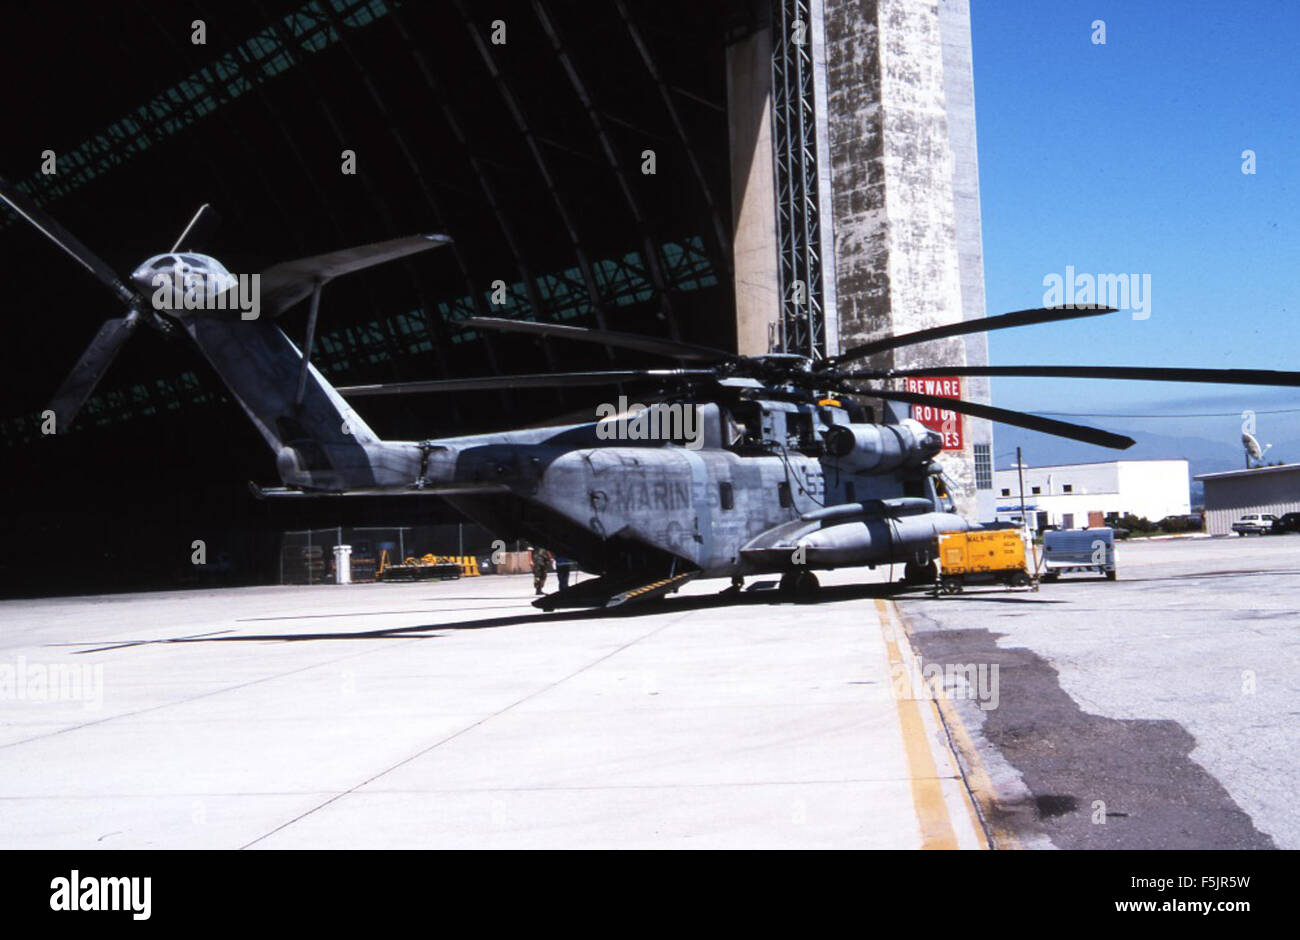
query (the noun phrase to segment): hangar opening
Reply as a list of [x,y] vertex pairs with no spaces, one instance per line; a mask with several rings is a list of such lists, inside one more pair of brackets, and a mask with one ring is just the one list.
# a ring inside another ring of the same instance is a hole
[[[257,272],[277,262],[417,232],[449,233],[452,247],[332,282],[323,292],[312,361],[334,385],[663,364],[662,359],[596,346],[476,332],[457,322],[476,314],[580,324],[735,348],[733,158],[738,46],[769,25],[773,12],[765,3],[616,2],[600,4],[531,0],[484,9],[468,2],[413,3],[390,0],[293,0],[254,4],[144,3],[68,17],[41,7],[15,12],[10,37],[58,31],[80,74],[103,77],[19,100],[13,126],[20,129],[0,171],[123,275],[170,246],[200,203],[211,203],[220,218],[197,246],[235,272]],[[260,581],[273,566],[278,532],[339,523],[339,509],[327,502],[281,507],[250,501],[244,481],[274,481],[274,460],[192,345],[138,330],[67,434],[42,435],[42,408],[104,318],[118,314],[100,287],[6,209],[0,218],[4,281],[13,299],[5,371],[48,378],[23,385],[0,419],[7,489],[26,495],[12,505],[4,565],[6,589],[23,592],[55,586],[57,565],[84,566],[77,582],[106,588],[183,583],[194,577],[185,546],[200,538],[228,552],[234,581]],[[611,390],[577,388],[369,399],[359,411],[385,437],[416,439],[534,423],[589,410]],[[392,508],[358,503],[343,522],[391,521]],[[286,332],[302,344],[308,303],[285,315]],[[2,65],[10,88],[24,85],[24,59],[8,55]],[[454,519],[438,500],[419,508],[420,522]],[[771,145],[765,127],[749,113],[748,146]],[[36,157],[48,149],[57,171],[45,174]]]

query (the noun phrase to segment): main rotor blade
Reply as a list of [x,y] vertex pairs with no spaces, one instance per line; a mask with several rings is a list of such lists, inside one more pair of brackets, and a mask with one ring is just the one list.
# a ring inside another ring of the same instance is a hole
[[1068,308],[1036,308],[959,322],[883,338],[853,347],[838,355],[821,361],[814,366],[818,369],[831,368],[882,351],[954,336],[1094,316],[1117,312],[1116,308],[1093,305],[1078,305]]
[[688,360],[705,361],[724,361],[734,358],[731,353],[705,346],[628,333],[557,324],[489,317],[471,317],[463,321],[466,325],[482,328],[547,336],[601,344]]
[[666,401],[671,401],[679,396],[669,393],[644,394],[638,391],[636,403],[629,403],[629,407],[615,415],[605,416],[598,415],[593,408],[589,407],[559,415],[553,415],[538,422],[525,426],[526,429],[546,428],[589,423],[599,420],[617,419],[630,415],[634,406],[648,406]]
[[0,199],[108,287],[122,300],[129,303],[136,298],[136,293],[122,281],[109,265],[97,256],[56,221],[5,179],[0,178]]
[[68,428],[107,370],[130,335],[138,328],[142,317],[134,308],[125,317],[106,320],[56,393],[49,406],[55,414],[55,432],[60,433]]
[[610,385],[641,380],[686,380],[694,378],[714,378],[714,371],[705,369],[680,370],[625,370],[535,374],[489,377],[479,377],[340,387],[336,390],[346,397],[357,397],[419,393],[487,390]]
[[1136,443],[1132,438],[1099,429],[964,400],[946,398],[915,393],[871,388],[855,388],[846,386],[829,390],[840,393],[871,397],[953,411],[987,419],[996,422],[1115,449],[1126,449]]
[[[1132,380],[1300,387],[1300,372],[1246,369],[1213,369],[1165,367],[1085,366],[940,366],[873,373],[869,377],[951,376],[1090,378]],[[844,377],[853,377],[853,372]]]

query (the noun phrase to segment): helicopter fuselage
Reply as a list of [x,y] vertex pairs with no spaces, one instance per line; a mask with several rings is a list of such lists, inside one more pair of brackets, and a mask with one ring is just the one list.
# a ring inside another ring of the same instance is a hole
[[[277,469],[290,494],[438,495],[504,540],[523,539],[570,558],[589,571],[629,581],[677,576],[716,577],[894,563],[928,564],[937,532],[969,528],[967,521],[954,513],[933,460],[942,447],[942,436],[916,422],[875,423],[857,406],[742,377],[722,379],[713,395],[675,400],[581,424],[407,442],[382,440],[313,366],[308,368],[302,403],[294,402],[292,375],[302,355],[274,324],[199,316],[181,321],[275,452]],[[694,409],[690,420],[670,420],[684,408]],[[667,420],[650,420],[667,408]]]
[[[694,403],[696,418],[682,426],[700,429],[690,440],[638,440],[628,427],[638,416],[624,415],[609,421],[418,442],[371,442],[360,446],[373,471],[365,492],[438,494],[483,525],[507,538],[523,538],[571,558],[590,571],[604,573],[641,568],[658,573],[692,571],[706,578],[862,565],[928,563],[937,532],[968,528],[968,522],[954,513],[930,461],[941,445],[937,434],[910,420],[892,424],[853,422],[841,405],[749,400],[725,406],[715,402]],[[286,483],[316,491],[339,486],[314,474],[303,454],[286,446],[278,462]]]

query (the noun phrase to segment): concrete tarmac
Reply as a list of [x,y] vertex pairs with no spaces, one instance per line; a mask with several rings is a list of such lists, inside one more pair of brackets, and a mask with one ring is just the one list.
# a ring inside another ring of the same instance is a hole
[[[756,591],[722,604],[714,597],[725,581],[693,586],[661,605],[623,615],[535,611],[529,577],[483,577],[452,582],[237,589],[5,602],[0,606],[0,667],[12,681],[0,689],[0,846],[7,848],[232,848],[657,847],[975,848],[987,845],[931,701],[898,698],[890,682],[912,659],[897,614],[878,586],[831,588],[827,604],[795,606]],[[863,572],[842,572],[827,582],[860,580]]]
[[723,582],[695,583],[660,604],[618,612],[536,612],[529,577],[487,577],[435,583],[235,589],[0,602],[0,848],[482,847],[1115,848],[1300,848],[1300,819],[1288,796],[1299,767],[1300,537],[1122,543],[1118,582],[1068,576],[1035,592],[985,588],[942,599],[887,588],[881,571],[825,572],[819,604],[782,603],[759,578],[739,597],[719,597]]

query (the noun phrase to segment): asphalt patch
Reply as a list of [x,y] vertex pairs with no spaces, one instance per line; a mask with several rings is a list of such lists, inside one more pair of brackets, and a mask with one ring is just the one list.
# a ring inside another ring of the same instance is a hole
[[1060,685],[1057,669],[1030,649],[998,647],[999,634],[984,630],[945,630],[915,611],[907,616],[917,626],[912,641],[925,664],[998,664],[999,699],[996,707],[984,712],[983,736],[1021,776],[1032,796],[1026,805],[998,804],[994,822],[1024,838],[1044,834],[1061,849],[1275,849],[1272,838],[1260,832],[1217,780],[1189,756],[1197,741],[1179,723],[1167,720],[1115,719],[1084,713]]

